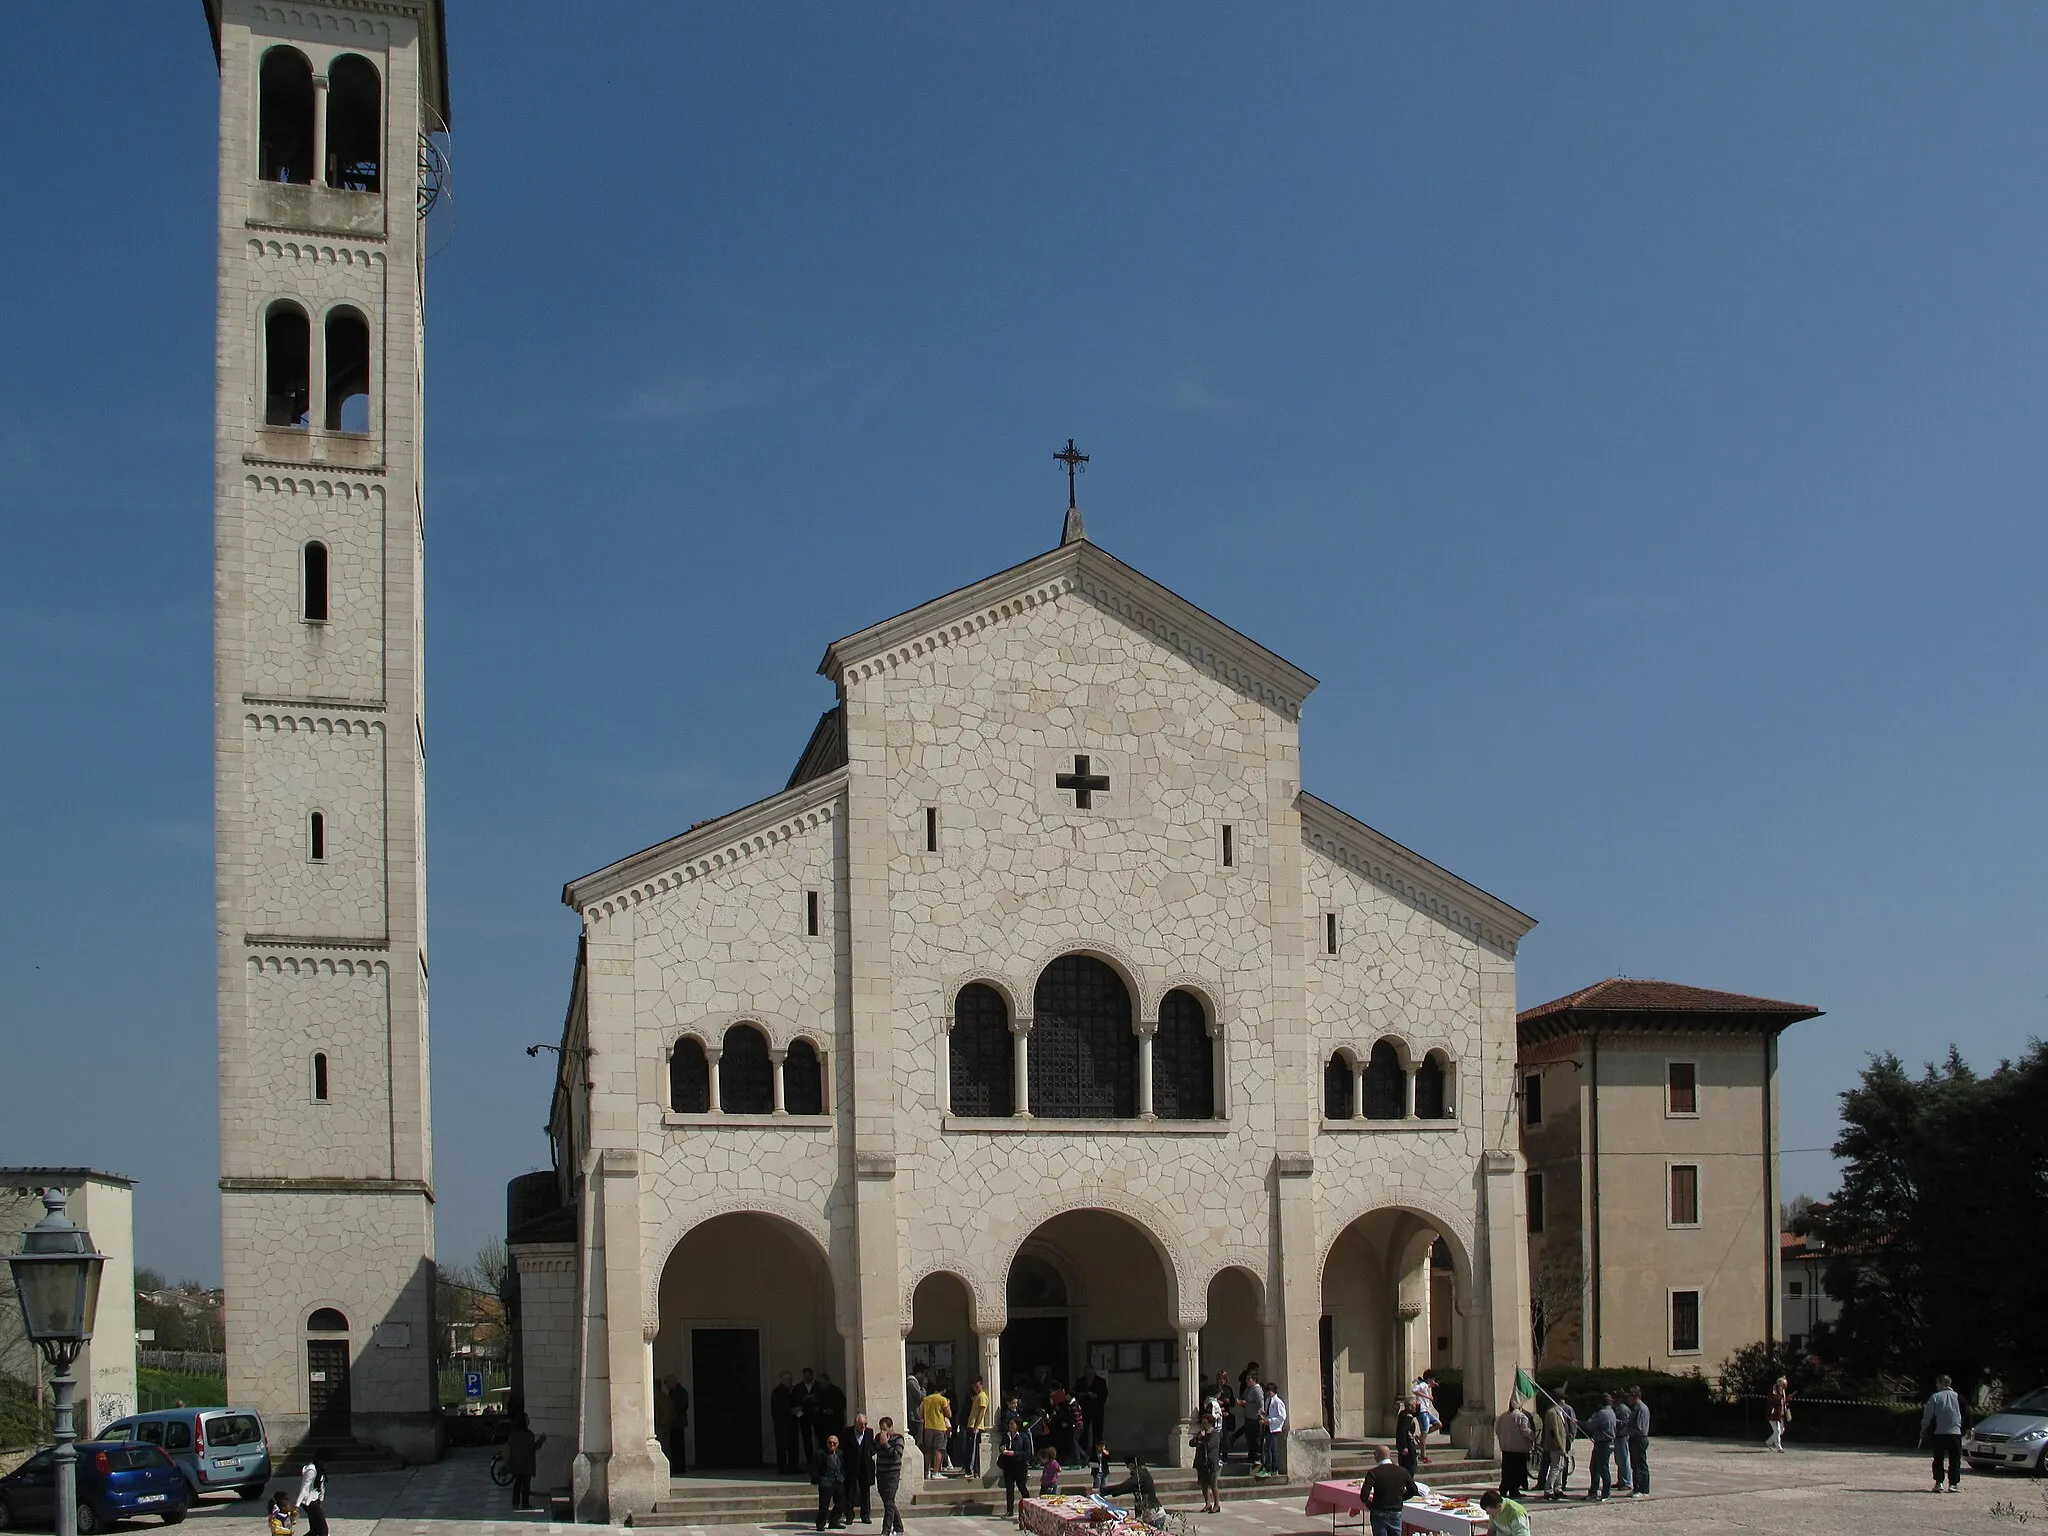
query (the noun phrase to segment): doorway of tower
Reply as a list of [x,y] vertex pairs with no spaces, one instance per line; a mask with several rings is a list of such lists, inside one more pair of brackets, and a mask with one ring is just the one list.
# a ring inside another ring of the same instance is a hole
[[699,1328],[691,1330],[692,1420],[697,1465],[705,1469],[754,1468],[762,1465],[760,1333],[753,1328]]

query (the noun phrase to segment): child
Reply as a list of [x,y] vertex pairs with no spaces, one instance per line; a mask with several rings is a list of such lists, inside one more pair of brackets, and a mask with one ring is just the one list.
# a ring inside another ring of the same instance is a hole
[[268,1514],[269,1536],[292,1536],[295,1512],[282,1492],[272,1494]]
[[1039,1492],[1041,1497],[1056,1495],[1060,1492],[1059,1481],[1062,1468],[1056,1456],[1054,1447],[1047,1445],[1041,1451],[1041,1464]]
[[1099,1494],[1107,1487],[1111,1474],[1112,1465],[1110,1455],[1105,1444],[1098,1444],[1093,1458],[1090,1463],[1091,1479],[1093,1491]]

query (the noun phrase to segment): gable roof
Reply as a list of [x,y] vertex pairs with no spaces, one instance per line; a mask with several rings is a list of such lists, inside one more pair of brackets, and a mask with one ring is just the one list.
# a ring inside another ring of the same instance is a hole
[[1822,1015],[1822,1010],[1808,1005],[1649,979],[1614,976],[1519,1013],[1518,1022],[1524,1042],[1594,1026],[1646,1027],[1680,1017],[1690,1028],[1763,1027],[1778,1029]]
[[820,663],[818,671],[838,684],[852,677],[872,676],[951,644],[972,633],[1073,593],[1187,658],[1196,668],[1293,720],[1317,679],[1082,537],[831,643]]
[[1521,938],[1537,924],[1535,919],[1305,790],[1297,793],[1296,806],[1301,815],[1304,839],[1311,848],[1388,889],[1452,927],[1511,956]]

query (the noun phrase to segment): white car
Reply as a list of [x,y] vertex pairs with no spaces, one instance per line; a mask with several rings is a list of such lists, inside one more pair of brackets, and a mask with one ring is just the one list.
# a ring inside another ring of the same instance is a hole
[[2048,1387],[2018,1397],[1976,1425],[1965,1438],[1964,1450],[1971,1467],[1981,1470],[2005,1469],[2030,1472],[2048,1477]]

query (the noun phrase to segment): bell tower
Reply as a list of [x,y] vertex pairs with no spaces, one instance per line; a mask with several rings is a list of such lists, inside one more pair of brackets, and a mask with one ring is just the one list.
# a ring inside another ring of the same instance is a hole
[[261,1410],[277,1445],[371,1441],[418,1460],[438,1454],[433,1354],[434,1250],[425,921],[422,414],[424,233],[448,111],[442,0],[206,0],[220,75],[215,562],[217,920],[222,1212],[229,1402]]

